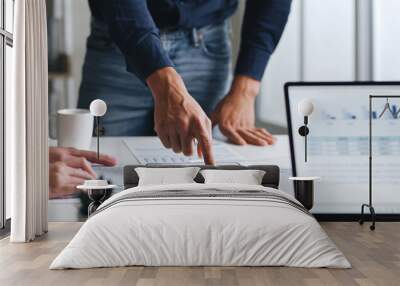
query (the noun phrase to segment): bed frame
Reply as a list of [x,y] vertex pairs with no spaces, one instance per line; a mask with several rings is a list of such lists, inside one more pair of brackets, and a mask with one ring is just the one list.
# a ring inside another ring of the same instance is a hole
[[[279,167],[274,165],[252,165],[248,166],[230,165],[215,166],[203,165],[164,165],[128,165],[124,167],[124,189],[135,187],[138,185],[139,179],[138,175],[134,169],[138,167],[157,168],[174,168],[191,167],[193,166],[198,167],[203,170],[204,169],[232,170],[262,170],[266,172],[263,178],[262,183],[263,186],[270,187],[277,189],[279,188],[280,172]],[[200,173],[193,179],[198,183],[204,183],[204,179]]]

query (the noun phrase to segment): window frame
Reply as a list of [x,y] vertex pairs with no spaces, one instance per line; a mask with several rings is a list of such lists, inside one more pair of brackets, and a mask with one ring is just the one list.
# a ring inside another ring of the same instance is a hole
[[7,47],[13,48],[13,34],[8,31],[6,26],[7,16],[13,18],[15,15],[6,15],[6,1],[10,1],[13,7],[12,10],[14,14],[15,0],[0,0],[0,11],[1,15],[0,24],[0,70],[0,231],[1,229],[0,236],[3,232],[8,230],[10,224],[6,220],[6,201],[5,178],[5,117],[5,106],[6,84],[7,84],[5,79],[7,70],[6,67],[6,62],[7,57],[6,53]]

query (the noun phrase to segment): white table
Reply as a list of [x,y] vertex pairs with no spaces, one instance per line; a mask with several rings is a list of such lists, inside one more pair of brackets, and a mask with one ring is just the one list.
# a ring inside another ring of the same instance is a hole
[[[248,145],[244,146],[231,145],[232,148],[245,159],[239,163],[246,165],[254,165],[258,164],[267,165],[278,165],[281,170],[280,188],[288,192],[293,193],[293,186],[287,179],[292,175],[291,170],[290,152],[288,136],[284,135],[278,135],[276,144],[272,146],[262,147]],[[102,174],[106,178],[112,180],[114,184],[123,185],[123,166],[135,164],[139,163],[137,159],[127,146],[124,141],[127,137],[103,137],[100,143],[100,152],[108,154],[116,157],[118,162],[116,167],[95,167],[96,174]],[[78,209],[80,203],[78,199],[64,199],[60,200],[50,200],[49,205],[49,221],[75,221],[79,219],[78,214]],[[139,144],[145,144],[153,142],[160,139],[156,137],[135,137]],[[92,140],[92,150],[96,150],[96,139]],[[56,141],[50,141],[51,147],[56,145]]]
[[[245,165],[258,164],[276,164],[283,168],[291,168],[289,141],[287,135],[278,135],[276,144],[271,146],[263,147],[247,145],[246,146],[230,145],[232,149],[239,153],[246,160],[239,162]],[[118,166],[124,166],[130,164],[138,164],[138,160],[125,144],[124,139],[133,137],[105,137],[101,138],[100,147],[101,148],[100,152],[115,156],[118,160]],[[159,140],[158,137],[134,137],[140,144],[150,144],[156,140]],[[96,141],[93,139],[92,150],[96,151]]]

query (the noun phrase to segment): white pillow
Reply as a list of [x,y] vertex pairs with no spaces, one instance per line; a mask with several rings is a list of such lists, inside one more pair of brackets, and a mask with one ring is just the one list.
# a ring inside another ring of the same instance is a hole
[[160,168],[151,168],[139,167],[135,169],[139,177],[139,186],[154,185],[177,184],[191,183],[195,183],[193,179],[194,179],[199,172],[200,168],[196,167]]
[[234,183],[239,184],[258,185],[262,185],[262,180],[266,172],[261,170],[218,170],[210,169],[208,170],[203,170],[199,173],[204,177],[206,183]]

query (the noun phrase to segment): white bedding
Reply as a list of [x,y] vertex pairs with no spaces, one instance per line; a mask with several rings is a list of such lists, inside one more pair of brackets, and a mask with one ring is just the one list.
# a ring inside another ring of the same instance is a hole
[[[314,218],[295,205],[299,203],[291,196],[275,189],[252,185],[206,184],[180,184],[176,185],[138,187],[126,190],[112,197],[101,205],[97,213],[91,216],[68,245],[51,264],[50,269],[106,267],[136,265],[157,266],[275,266],[350,268],[350,264],[341,252],[330,239]],[[245,194],[239,197],[235,195],[223,197],[216,196],[212,197],[206,196],[196,197],[175,195],[171,197],[128,199],[132,196],[146,195],[145,190],[152,193],[178,190],[191,192],[208,193],[212,188],[214,192],[251,191],[263,191],[258,198]],[[269,198],[263,199],[264,192],[268,193]],[[289,203],[279,198],[285,198],[294,203]]]

